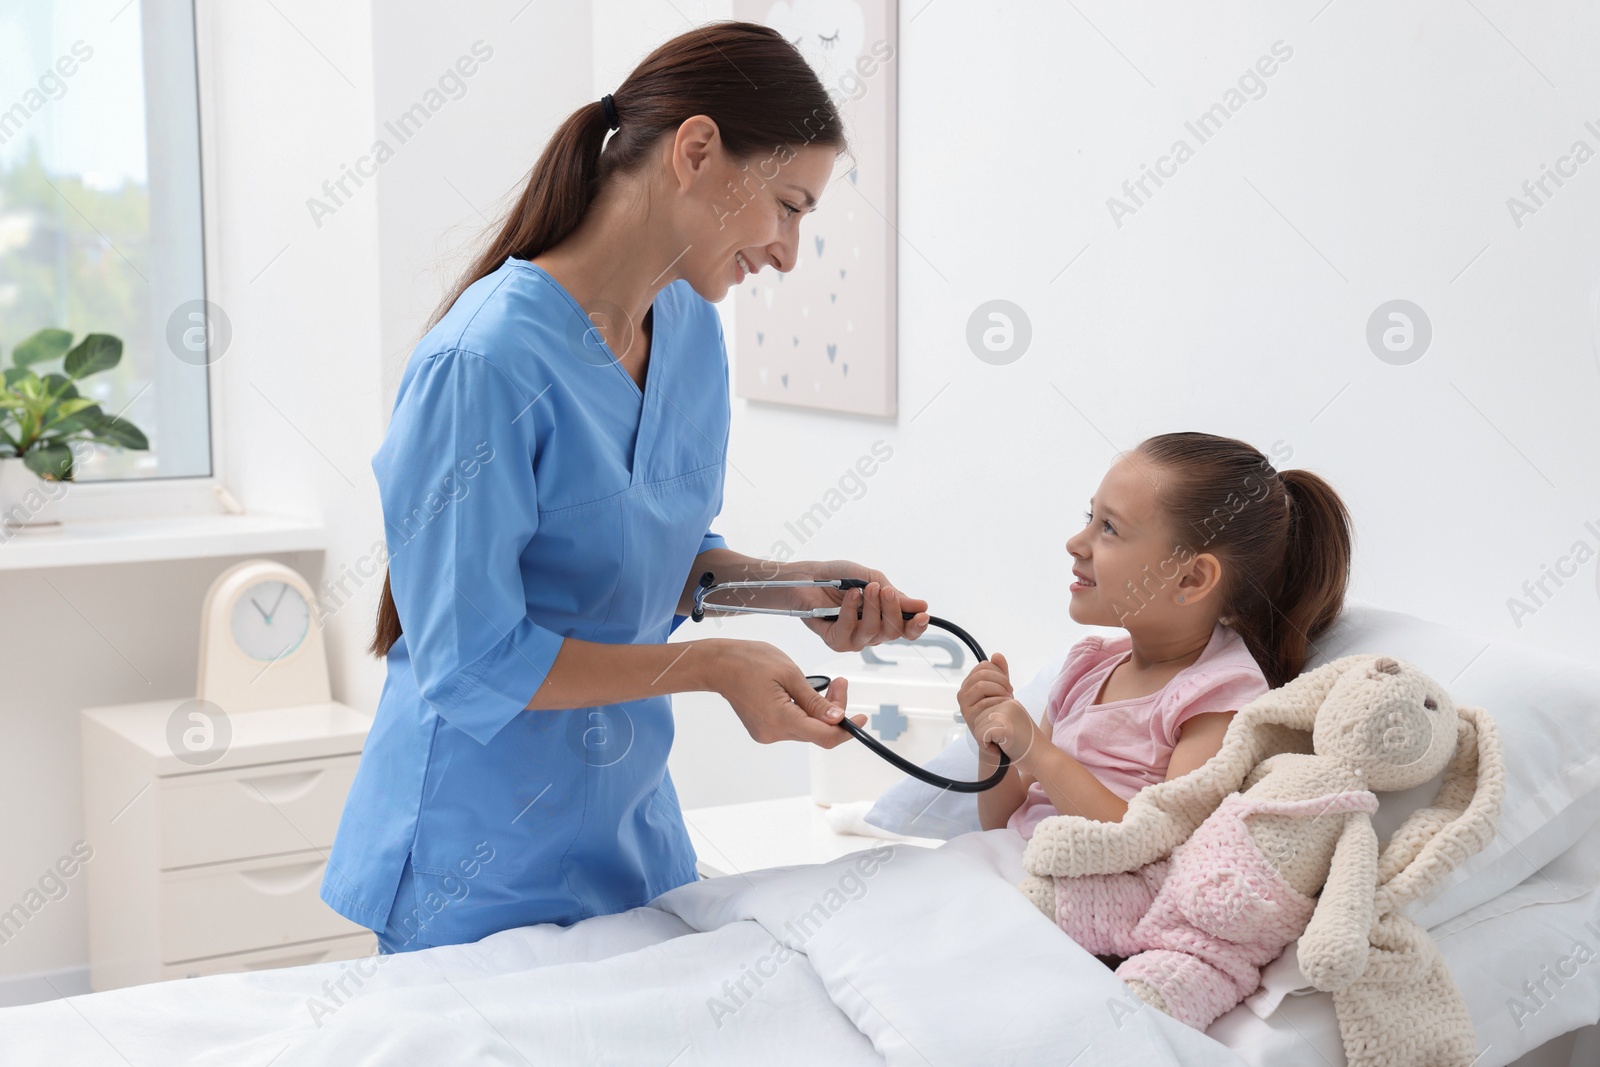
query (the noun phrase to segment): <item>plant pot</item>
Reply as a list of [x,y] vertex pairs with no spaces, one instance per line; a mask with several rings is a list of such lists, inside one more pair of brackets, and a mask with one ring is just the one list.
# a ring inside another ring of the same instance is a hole
[[70,491],[72,482],[46,482],[28,468],[21,457],[0,458],[0,540],[19,534],[46,534],[59,532],[65,527],[56,514],[58,504]]

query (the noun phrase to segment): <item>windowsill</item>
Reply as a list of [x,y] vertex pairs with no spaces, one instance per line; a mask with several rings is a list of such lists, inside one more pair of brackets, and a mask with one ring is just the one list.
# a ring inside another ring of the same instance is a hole
[[47,534],[19,533],[0,543],[0,571],[8,571],[103,564],[134,563],[223,556],[321,550],[325,548],[325,529],[319,520],[260,513],[240,514],[211,514],[66,521],[61,531]]

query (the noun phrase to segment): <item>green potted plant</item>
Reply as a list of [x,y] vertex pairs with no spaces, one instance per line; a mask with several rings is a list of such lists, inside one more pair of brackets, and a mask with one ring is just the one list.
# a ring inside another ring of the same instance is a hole
[[[132,423],[104,412],[93,400],[80,396],[75,383],[116,366],[121,359],[122,340],[109,334],[89,333],[74,347],[70,331],[46,327],[16,346],[0,390],[0,527],[9,532],[60,529],[60,521],[41,521],[38,516],[49,502],[63,495],[62,483],[75,481],[73,443],[81,441],[109,444],[134,450],[148,450],[147,437]],[[61,371],[40,375],[35,368],[62,359]]]

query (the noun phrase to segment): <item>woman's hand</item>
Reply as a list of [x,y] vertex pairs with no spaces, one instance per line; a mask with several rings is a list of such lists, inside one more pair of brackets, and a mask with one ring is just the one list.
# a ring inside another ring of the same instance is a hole
[[[766,642],[714,640],[700,643],[713,645],[712,689],[729,702],[752,738],[762,745],[785,740],[809,741],[827,749],[854,738],[852,734],[840,725],[842,711],[847,705],[847,682],[843,677],[834,679],[825,696],[813,690],[798,666],[782,651]],[[858,727],[865,724],[868,716],[861,713],[850,718]]]
[[[907,597],[892,587],[883,573],[849,561],[830,561],[808,565],[806,576],[815,579],[856,578],[869,582],[866,588],[845,590],[823,587],[800,589],[800,607],[841,607],[838,619],[811,618],[802,620],[806,626],[819,635],[830,649],[840,652],[857,651],[868,646],[901,638],[916,640],[927,630],[928,620],[926,601]],[[913,613],[913,618],[903,618],[903,612]]]

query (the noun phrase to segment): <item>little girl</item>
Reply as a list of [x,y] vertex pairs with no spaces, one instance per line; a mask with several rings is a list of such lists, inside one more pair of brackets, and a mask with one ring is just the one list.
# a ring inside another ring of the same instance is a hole
[[980,745],[980,779],[993,773],[1003,749],[1016,770],[978,797],[982,828],[1010,827],[1029,840],[1040,819],[1070,813],[1105,822],[1120,822],[1133,795],[1145,786],[1184,775],[1215,755],[1236,709],[1299,675],[1318,636],[1341,611],[1351,561],[1351,522],[1341,499],[1323,479],[1305,469],[1279,473],[1257,449],[1234,439],[1186,431],[1152,437],[1113,462],[1084,516],[1088,525],[1065,544],[1075,563],[1068,613],[1079,624],[1124,628],[1126,635],[1085,637],[1073,646],[1051,690],[1042,725],[1015,698],[1003,654],[977,665],[958,691],[959,708]]

